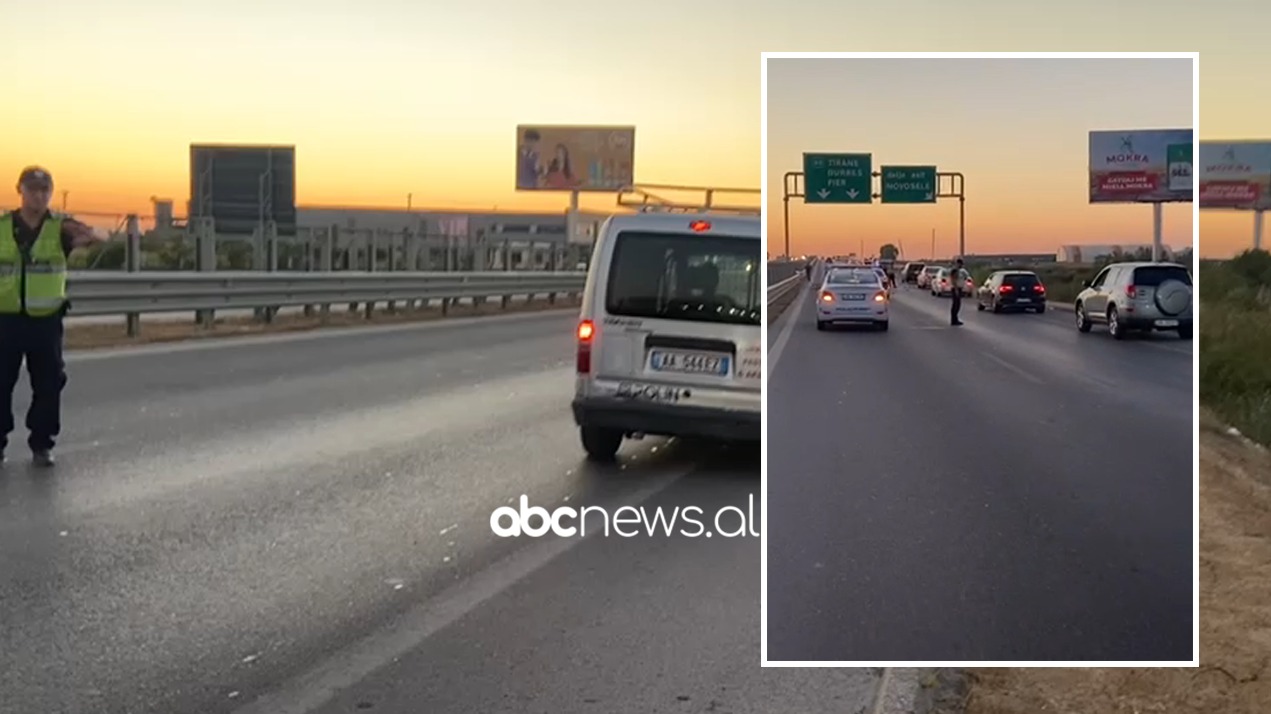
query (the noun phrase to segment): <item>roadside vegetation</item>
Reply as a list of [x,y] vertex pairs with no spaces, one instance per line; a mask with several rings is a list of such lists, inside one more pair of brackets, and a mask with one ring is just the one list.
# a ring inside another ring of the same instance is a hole
[[1271,254],[1264,250],[1251,250],[1225,261],[1202,261],[1200,269],[1200,387],[1201,401],[1221,419],[1261,444],[1271,444]]

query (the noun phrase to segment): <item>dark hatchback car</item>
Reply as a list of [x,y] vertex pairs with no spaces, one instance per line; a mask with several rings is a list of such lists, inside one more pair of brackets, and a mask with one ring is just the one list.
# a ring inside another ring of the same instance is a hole
[[978,290],[977,301],[977,309],[981,311],[988,309],[996,313],[1018,311],[1044,313],[1047,307],[1046,290],[1037,275],[1030,271],[998,271],[991,274]]
[[925,263],[911,262],[905,265],[899,282],[910,284],[916,284],[918,281],[918,275],[922,272],[925,267]]

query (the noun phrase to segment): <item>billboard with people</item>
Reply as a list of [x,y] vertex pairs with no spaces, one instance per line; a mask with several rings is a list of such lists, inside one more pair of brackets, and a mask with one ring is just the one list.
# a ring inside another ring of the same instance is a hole
[[552,191],[613,192],[632,185],[634,181],[634,127],[600,126],[566,126],[520,125],[517,129],[517,166],[516,189],[522,191]]

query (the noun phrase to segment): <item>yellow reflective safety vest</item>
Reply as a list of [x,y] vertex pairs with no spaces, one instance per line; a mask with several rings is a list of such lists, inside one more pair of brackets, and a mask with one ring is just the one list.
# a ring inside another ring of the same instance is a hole
[[54,316],[61,311],[67,300],[67,261],[61,238],[63,220],[51,214],[44,222],[37,238],[25,256],[19,246],[15,234],[13,213],[0,214],[0,314],[25,314],[36,317]]

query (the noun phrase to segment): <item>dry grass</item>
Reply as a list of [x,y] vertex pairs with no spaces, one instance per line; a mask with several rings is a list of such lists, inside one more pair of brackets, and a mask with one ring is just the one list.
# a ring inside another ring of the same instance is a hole
[[288,314],[275,316],[272,322],[261,322],[249,317],[219,318],[210,330],[185,321],[142,321],[139,336],[128,337],[121,317],[118,323],[85,325],[67,324],[65,343],[67,349],[93,349],[191,340],[315,330],[327,327],[349,327],[420,322],[452,318],[542,311],[556,309],[578,309],[579,299],[559,296],[554,304],[541,300],[511,303],[505,310],[497,300],[478,306],[465,305],[452,307],[445,316],[438,307],[418,309],[378,310],[368,318],[364,312],[352,312],[332,306],[330,314],[309,316]]
[[1266,451],[1228,433],[1212,416],[1201,420],[1201,668],[1135,669],[971,669],[966,714],[1151,714],[1266,714],[1271,711],[1271,458]]

